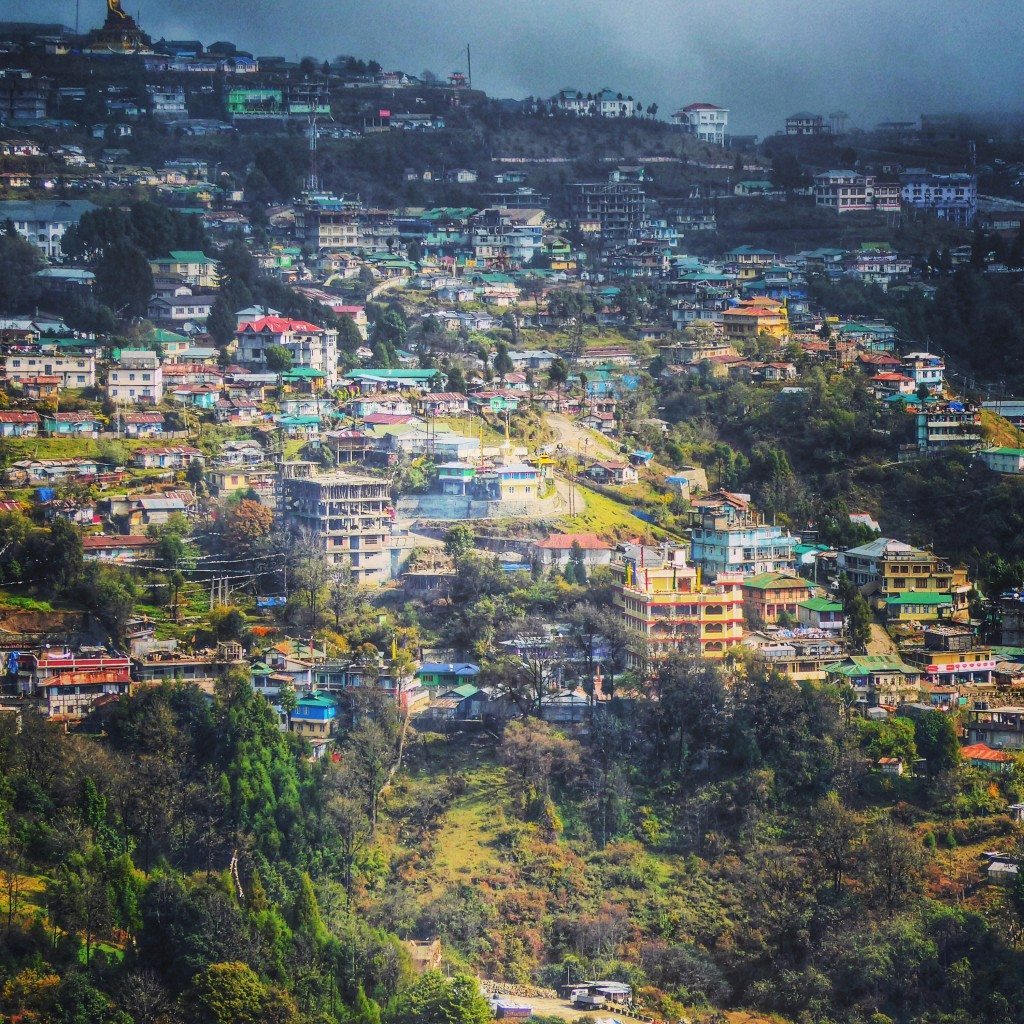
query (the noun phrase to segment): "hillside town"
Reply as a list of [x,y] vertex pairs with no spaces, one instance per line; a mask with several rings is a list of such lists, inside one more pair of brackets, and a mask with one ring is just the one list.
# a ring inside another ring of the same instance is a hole
[[[7,918],[1,1001],[11,1020],[232,1021],[434,1023],[434,999],[462,1000],[439,1024],[507,1017],[710,1022],[739,1009],[796,1022],[1012,1021],[1020,989],[1024,819],[1024,301],[1024,122],[938,114],[850,129],[847,114],[798,111],[761,139],[729,130],[742,116],[695,89],[662,99],[602,86],[499,102],[473,86],[471,68],[415,75],[352,57],[287,60],[220,42],[158,39],[113,0],[95,28],[0,21],[0,720],[6,789],[0,794],[0,908]],[[961,929],[942,963],[934,1005],[926,982],[840,981],[834,924],[818,915],[863,916],[865,945],[900,927]],[[198,893],[238,939],[191,945],[159,913],[199,922]],[[74,971],[102,1008],[92,1016],[53,1016]],[[245,984],[265,1016],[215,1016],[221,986]],[[971,944],[988,944],[1005,977],[985,990]],[[110,979],[153,990],[154,1009]]]

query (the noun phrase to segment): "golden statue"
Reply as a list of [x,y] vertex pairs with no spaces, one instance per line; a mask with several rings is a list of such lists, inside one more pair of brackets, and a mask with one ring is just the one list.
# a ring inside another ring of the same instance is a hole
[[116,16],[123,19],[129,18],[122,6],[122,0],[107,0],[108,8],[108,16]]

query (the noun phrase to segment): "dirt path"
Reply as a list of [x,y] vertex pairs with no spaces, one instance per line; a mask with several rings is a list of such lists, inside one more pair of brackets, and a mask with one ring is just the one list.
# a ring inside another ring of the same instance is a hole
[[899,652],[897,646],[883,627],[875,622],[870,625],[871,635],[866,646],[868,655],[889,655],[898,656]]
[[581,427],[564,414],[558,413],[548,413],[545,420],[556,436],[557,442],[563,445],[567,452],[599,458],[618,458],[618,449],[615,443],[594,432]]

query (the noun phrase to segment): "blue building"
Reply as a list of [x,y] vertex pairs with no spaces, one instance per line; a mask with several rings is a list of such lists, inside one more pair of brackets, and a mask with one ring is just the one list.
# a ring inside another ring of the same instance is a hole
[[338,711],[338,703],[334,697],[314,690],[300,695],[290,717],[291,731],[309,741],[317,756],[321,756],[336,732]]
[[749,512],[736,514],[731,517],[720,515],[704,515],[691,530],[691,560],[703,569],[708,578],[715,577],[720,573],[738,572],[748,577],[764,573],[795,572],[797,539],[781,527],[765,523]]

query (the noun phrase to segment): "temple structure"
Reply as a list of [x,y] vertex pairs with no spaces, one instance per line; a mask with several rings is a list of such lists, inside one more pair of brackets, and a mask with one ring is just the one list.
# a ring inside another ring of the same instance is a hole
[[152,52],[151,39],[140,28],[135,20],[123,9],[122,0],[106,0],[107,12],[105,21],[102,27],[91,32],[85,47],[86,51],[93,54],[135,54]]

